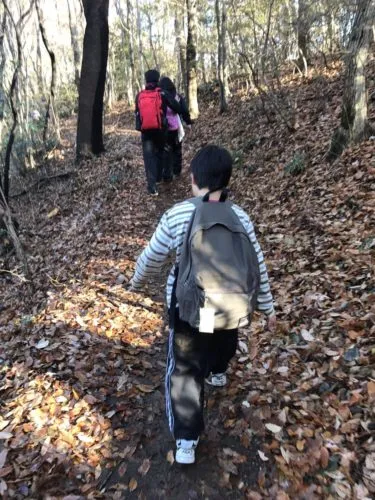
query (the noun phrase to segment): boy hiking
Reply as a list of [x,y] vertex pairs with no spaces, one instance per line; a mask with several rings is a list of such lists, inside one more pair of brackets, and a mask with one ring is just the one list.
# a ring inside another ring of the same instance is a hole
[[168,107],[176,113],[181,113],[180,104],[164,90],[160,89],[158,82],[161,74],[156,70],[149,70],[145,73],[146,87],[136,96],[136,129],[142,133],[142,142],[143,156],[146,174],[148,194],[155,196],[159,195],[155,183],[160,182],[162,175],[163,150],[167,136],[168,125],[166,117]]
[[194,198],[175,205],[164,214],[149,244],[138,259],[135,272],[130,284],[132,290],[140,289],[151,273],[157,273],[170,251],[176,250],[176,261],[169,275],[167,283],[167,299],[170,321],[170,332],[166,379],[166,408],[170,429],[176,440],[176,463],[191,464],[195,462],[195,450],[204,427],[203,412],[205,382],[217,387],[224,387],[227,382],[226,372],[229,362],[236,352],[239,327],[248,325],[255,307],[267,315],[269,329],[275,329],[276,320],[265,262],[250,219],[240,207],[226,200],[226,191],[232,172],[232,158],[226,149],[211,145],[200,150],[191,162],[191,179]]
[[167,137],[164,148],[163,163],[163,179],[165,182],[169,182],[173,180],[173,176],[177,177],[180,176],[182,168],[182,143],[184,135],[185,135],[181,119],[185,122],[188,127],[192,126],[192,122],[185,98],[181,94],[177,93],[176,87],[171,79],[167,77],[162,77],[160,80],[160,87],[172,97],[180,104],[181,110],[180,114],[176,113],[168,107],[166,117],[167,117],[168,127]]

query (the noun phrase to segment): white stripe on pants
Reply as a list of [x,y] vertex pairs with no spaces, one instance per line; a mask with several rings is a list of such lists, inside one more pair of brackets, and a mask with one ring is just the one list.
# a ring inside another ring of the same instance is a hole
[[171,433],[173,434],[174,430],[174,419],[172,407],[171,394],[170,386],[171,384],[171,377],[175,367],[175,361],[174,357],[173,350],[174,328],[170,328],[169,337],[168,352],[166,372],[165,387],[166,408],[166,412]]

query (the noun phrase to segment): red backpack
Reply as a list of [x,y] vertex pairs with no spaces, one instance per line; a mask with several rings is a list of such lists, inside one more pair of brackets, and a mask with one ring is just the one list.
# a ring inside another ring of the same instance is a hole
[[141,124],[141,131],[152,130],[159,130],[163,128],[163,119],[162,100],[160,88],[158,88],[151,90],[143,90],[139,93],[138,100],[138,106]]

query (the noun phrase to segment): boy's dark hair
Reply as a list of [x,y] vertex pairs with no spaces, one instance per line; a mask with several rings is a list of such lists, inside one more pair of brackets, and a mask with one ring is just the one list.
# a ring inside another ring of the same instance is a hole
[[145,79],[146,83],[158,83],[160,78],[160,73],[156,69],[152,69],[145,72]]
[[224,148],[214,145],[207,145],[196,154],[191,163],[191,171],[194,177],[194,180],[199,189],[207,188],[211,191],[214,191],[222,189],[228,186],[232,172],[233,160],[229,152]]
[[176,96],[177,92],[175,85],[171,79],[168,77],[164,76],[160,79],[159,86],[160,86],[162,90],[164,90],[168,92],[174,97]]

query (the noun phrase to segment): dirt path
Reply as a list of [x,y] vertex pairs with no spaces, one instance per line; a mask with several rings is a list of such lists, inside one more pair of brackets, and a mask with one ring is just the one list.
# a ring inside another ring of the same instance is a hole
[[[21,219],[35,278],[32,290],[18,283],[20,296],[26,297],[15,315],[14,295],[10,295],[0,313],[4,347],[0,347],[1,375],[1,406],[0,427],[10,436],[3,449],[9,467],[0,485],[10,498],[61,498],[67,495],[77,495],[82,498],[147,498],[195,499],[243,498],[246,492],[257,488],[261,461],[248,423],[250,417],[242,403],[253,384],[249,381],[247,342],[242,343],[241,363],[233,363],[229,386],[222,390],[208,390],[206,417],[207,429],[198,448],[196,465],[183,468],[174,463],[174,442],[169,433],[164,408],[164,378],[168,332],[164,324],[164,286],[170,262],[165,265],[162,273],[154,278],[142,294],[129,294],[122,286],[132,275],[136,258],[151,235],[162,213],[176,201],[185,198],[189,192],[189,177],[186,170],[179,182],[161,187],[159,199],[150,198],[146,194],[139,136],[132,131],[129,123],[118,116],[111,125],[108,152],[103,158],[83,165],[74,177],[44,186],[40,192],[27,194],[29,210]],[[21,212],[26,201],[20,197],[17,202]]]
[[[157,388],[152,393],[142,395],[142,410],[136,422],[131,422],[125,427],[127,432],[133,436],[131,447],[126,458],[117,463],[115,467],[105,471],[99,481],[99,487],[108,492],[117,490],[115,496],[120,498],[120,492],[124,490],[126,498],[169,498],[179,500],[205,498],[215,499],[228,498],[244,498],[246,491],[256,489],[258,476],[262,463],[257,452],[258,444],[256,440],[251,442],[245,439],[241,445],[242,432],[234,431],[235,423],[229,421],[230,412],[234,411],[236,403],[241,404],[241,395],[236,387],[239,383],[238,375],[243,375],[241,365],[233,364],[231,382],[226,389],[214,389],[207,387],[206,429],[197,452],[197,462],[192,466],[180,466],[174,463],[175,442],[169,432],[165,415],[164,386],[164,377],[167,349],[168,330],[165,325],[163,335],[145,351],[141,355],[147,369],[144,377],[138,377],[136,382]],[[189,178],[185,167],[185,172],[181,180],[176,181],[171,185],[162,185],[160,189],[160,197],[155,201],[155,205],[148,205],[144,215],[151,222],[150,229],[155,227],[162,213],[174,203],[180,200],[189,189]],[[157,276],[150,282],[149,295],[158,302],[163,302],[165,280]],[[128,136],[125,140],[133,143],[138,159],[137,163],[141,163],[141,151],[136,137]],[[164,276],[168,272],[170,265],[164,266]],[[243,398],[249,392],[243,387]],[[144,174],[140,171],[141,183]]]
[[[186,143],[187,159],[202,145],[212,141],[231,148],[250,148],[247,158],[235,163],[231,195],[252,217],[268,262],[279,320],[276,334],[265,333],[257,318],[250,332],[243,332],[238,353],[230,369],[229,385],[223,390],[207,391],[206,430],[197,452],[197,464],[182,468],[173,463],[174,442],[168,432],[164,409],[164,379],[167,333],[164,326],[163,289],[170,262],[140,294],[129,294],[121,285],[132,277],[136,258],[147,243],[163,210],[190,195],[187,169],[179,182],[162,188],[158,199],[146,196],[139,137],[133,130],[132,118],[120,107],[111,115],[107,128],[107,153],[80,166],[71,177],[45,183],[13,201],[33,276],[32,285],[20,282],[15,260],[12,274],[0,274],[0,497],[22,499],[166,498],[175,499],[232,498],[288,500],[370,498],[374,490],[374,380],[373,225],[374,140],[349,150],[334,167],[324,164],[325,138],[330,137],[336,118],[328,106],[315,130],[320,96],[330,89],[330,99],[337,100],[337,81],[313,79],[301,85],[300,92],[313,101],[300,132],[288,135],[278,123],[269,124],[261,114],[252,113],[246,130],[238,116],[249,116],[248,101],[238,100],[226,115],[218,116],[215,108],[206,108]],[[300,175],[291,175],[286,168],[298,149],[307,147],[311,158]],[[72,149],[66,148],[46,170],[46,174],[74,169]]]

